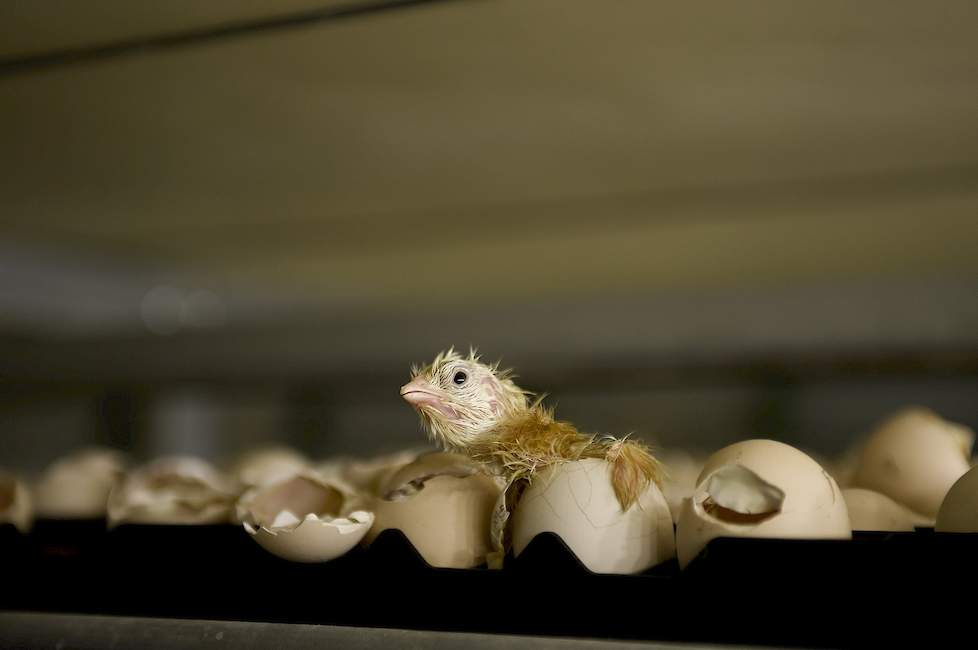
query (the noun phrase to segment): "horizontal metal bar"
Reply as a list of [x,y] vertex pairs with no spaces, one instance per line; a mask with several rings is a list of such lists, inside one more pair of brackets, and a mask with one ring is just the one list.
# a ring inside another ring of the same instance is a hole
[[413,630],[226,621],[164,619],[14,612],[0,612],[0,647],[25,648],[70,647],[78,650],[113,647],[137,647],[146,650],[160,649],[235,648],[270,648],[315,649],[335,647],[362,650],[377,648],[467,648],[493,650],[514,648],[589,650],[609,650],[617,648],[691,649],[716,647],[701,644],[649,643],[622,641],[423,631]]

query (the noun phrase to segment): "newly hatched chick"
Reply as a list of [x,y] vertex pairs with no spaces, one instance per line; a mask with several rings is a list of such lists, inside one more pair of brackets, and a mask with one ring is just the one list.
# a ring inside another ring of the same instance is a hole
[[464,454],[484,465],[493,473],[501,474],[508,483],[530,478],[535,471],[557,463],[587,458],[605,459],[609,464],[613,489],[623,511],[627,510],[654,481],[658,485],[662,476],[661,466],[645,446],[635,441],[582,433],[569,423],[556,420],[552,409],[543,406],[539,400],[529,401],[530,394],[515,384],[511,373],[483,363],[473,350],[466,358],[450,349],[438,355],[432,363],[420,368],[412,367],[412,380],[401,388],[401,396],[416,409],[429,436],[448,450]]

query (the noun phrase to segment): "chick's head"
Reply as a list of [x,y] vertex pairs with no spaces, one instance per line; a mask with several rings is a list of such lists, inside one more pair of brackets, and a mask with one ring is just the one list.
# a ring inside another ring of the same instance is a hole
[[429,364],[419,368],[413,366],[411,382],[401,387],[400,395],[418,411],[428,436],[448,449],[462,452],[483,440],[501,419],[516,415],[527,408],[527,393],[515,384],[509,371],[500,371],[496,364],[484,364],[473,349],[466,358],[451,349],[440,354]]

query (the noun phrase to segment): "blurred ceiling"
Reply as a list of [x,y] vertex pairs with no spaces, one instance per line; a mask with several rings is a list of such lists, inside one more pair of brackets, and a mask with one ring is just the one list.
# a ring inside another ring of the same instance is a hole
[[[467,324],[533,305],[522,333],[548,326],[548,304],[579,311],[594,303],[628,318],[628,305],[641,303],[644,323],[683,333],[702,310],[740,304],[745,291],[753,296],[734,318],[745,333],[759,296],[777,296],[763,308],[777,314],[786,297],[849,286],[852,319],[872,296],[890,296],[873,321],[926,297],[937,312],[978,288],[978,6],[971,2],[587,2],[579,0],[455,0],[374,13],[57,65],[17,68],[9,63],[54,52],[210,29],[359,3],[287,0],[152,3],[44,1],[0,5],[0,143],[0,200],[4,246],[0,250],[0,325],[16,337],[131,338],[176,331],[152,320],[160,294],[185,315],[196,295],[218,315],[199,321],[224,333],[261,325],[345,322],[327,330],[337,347],[356,346],[363,333],[396,322],[431,331],[432,314],[466,313]],[[951,341],[975,341],[972,315],[920,326],[919,339],[940,328]],[[707,296],[684,303],[684,321],[655,306],[678,295]],[[433,337],[452,336],[451,321]],[[613,326],[591,334],[615,338]]]

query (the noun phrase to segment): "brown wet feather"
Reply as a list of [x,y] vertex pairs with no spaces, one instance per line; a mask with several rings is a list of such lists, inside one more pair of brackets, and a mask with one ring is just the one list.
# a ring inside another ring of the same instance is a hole
[[524,411],[501,421],[472,448],[468,450],[474,459],[501,469],[508,480],[531,479],[535,471],[559,463],[587,458],[605,459],[610,465],[610,478],[619,503],[624,511],[635,503],[651,482],[661,486],[663,468],[646,446],[636,441],[582,433],[570,423],[556,420],[553,411],[537,402]]

